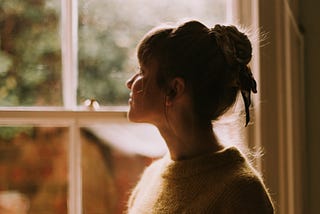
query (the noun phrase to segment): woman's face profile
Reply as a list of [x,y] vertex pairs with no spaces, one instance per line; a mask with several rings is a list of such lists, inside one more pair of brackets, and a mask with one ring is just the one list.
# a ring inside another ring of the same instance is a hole
[[129,104],[128,119],[133,122],[145,122],[155,124],[159,122],[164,112],[164,94],[160,88],[157,83],[156,76],[156,67],[154,63],[150,63],[146,64],[140,64],[140,68],[138,72],[131,77],[131,78],[127,80],[126,84],[130,92]]

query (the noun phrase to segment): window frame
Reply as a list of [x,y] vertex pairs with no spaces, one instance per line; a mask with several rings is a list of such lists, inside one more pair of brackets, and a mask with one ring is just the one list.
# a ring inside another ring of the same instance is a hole
[[55,126],[69,128],[68,161],[68,213],[78,214],[82,213],[82,182],[81,159],[81,151],[80,128],[92,124],[108,122],[115,120],[125,120],[128,106],[118,106],[114,107],[108,106],[99,108],[99,110],[95,110],[89,107],[81,106],[77,106],[77,97],[78,71],[77,65],[78,53],[78,0],[60,0],[61,6],[61,48],[62,70],[62,81],[63,107],[41,107],[37,106],[31,107],[0,107],[0,125],[5,126],[22,126],[26,125],[39,126]]
[[77,62],[78,60],[78,0],[67,0],[63,1],[61,0],[61,31],[62,65],[62,85],[63,103],[64,107],[69,108],[73,108],[77,107],[77,96],[78,74]]
[[66,110],[65,108],[49,107],[0,107],[0,125],[8,126],[13,125],[21,126],[25,125],[42,126],[56,126],[69,128],[68,165],[68,213],[78,214],[82,213],[82,182],[81,159],[81,149],[80,128],[88,125],[112,121],[113,120],[126,120],[126,107],[110,108],[106,107],[98,111],[92,111],[81,108],[70,110]]

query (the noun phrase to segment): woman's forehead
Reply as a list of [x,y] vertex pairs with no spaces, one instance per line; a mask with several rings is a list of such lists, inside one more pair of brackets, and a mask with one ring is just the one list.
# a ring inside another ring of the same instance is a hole
[[156,60],[149,60],[147,61],[142,62],[140,61],[139,63],[141,71],[148,73],[155,73],[155,71],[156,71],[158,67],[158,62],[157,64]]

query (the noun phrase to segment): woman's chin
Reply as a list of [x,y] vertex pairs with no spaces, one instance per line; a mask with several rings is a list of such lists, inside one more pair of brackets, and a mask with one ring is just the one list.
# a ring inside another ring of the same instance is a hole
[[137,115],[133,112],[131,108],[130,108],[127,114],[127,117],[130,122],[136,122],[137,123],[142,122],[140,117],[137,116],[139,115]]

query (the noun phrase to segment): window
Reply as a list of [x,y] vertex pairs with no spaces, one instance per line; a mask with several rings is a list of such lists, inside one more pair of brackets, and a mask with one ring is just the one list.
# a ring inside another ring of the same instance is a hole
[[[147,30],[161,22],[176,21],[182,17],[194,17],[210,25],[226,21],[226,0],[189,1],[175,0],[151,1],[85,0],[12,0],[8,1],[0,0],[0,146],[0,213],[42,213],[45,208],[47,213],[120,213],[124,209],[128,191],[135,183],[144,166],[153,158],[161,156],[166,150],[156,130],[152,127],[142,124],[133,125],[127,122],[125,112],[128,93],[123,81],[134,72],[137,65],[135,59],[135,46],[139,39]],[[94,100],[100,103],[100,109],[94,109],[97,104]]]

